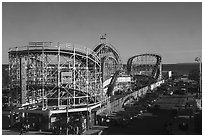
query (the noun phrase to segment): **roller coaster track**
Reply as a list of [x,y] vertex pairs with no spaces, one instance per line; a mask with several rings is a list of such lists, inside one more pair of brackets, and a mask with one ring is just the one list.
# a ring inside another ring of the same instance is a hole
[[118,77],[120,73],[120,70],[119,70],[117,71],[116,71],[114,75],[113,74],[112,78],[108,87],[107,94],[109,96],[111,96],[113,91]]
[[[30,46],[32,45],[27,46],[12,48],[9,50],[10,68],[10,74],[12,83],[11,90],[20,89],[22,95],[20,104],[23,105],[28,103],[31,104],[35,103],[36,98],[38,98],[38,102],[43,101],[42,103],[44,107],[49,106],[49,103],[53,104],[59,107],[66,104],[66,100],[70,100],[69,102],[70,106],[79,106],[83,107],[84,104],[96,104],[100,103],[102,97],[101,86],[102,88],[101,77],[101,60],[96,53],[91,50],[87,48],[81,47],[75,45],[61,44],[57,44],[57,46],[50,45],[48,46]],[[70,80],[65,82],[67,83],[63,83],[64,79]],[[14,76],[18,74],[18,77]]]
[[[90,50],[87,48],[79,48],[76,46],[64,46],[59,45],[50,47],[51,46],[27,46],[9,49],[10,69],[11,80],[14,80],[13,85],[11,85],[15,87],[14,90],[18,89],[24,94],[21,98],[25,97],[29,99],[37,92],[41,95],[40,100],[48,99],[52,103],[59,106],[62,101],[62,105],[66,105],[66,99],[70,99],[71,105],[75,107],[79,105],[83,106],[85,103],[90,104],[99,104],[101,100],[102,82],[106,82],[108,79],[107,94],[108,96],[112,96],[116,83],[121,71],[120,72],[121,58],[119,53],[111,44],[105,43],[101,43],[93,49],[95,50]],[[133,63],[134,59],[141,56],[149,56],[156,59],[156,64],[142,64],[141,67],[151,67],[152,69],[151,76],[146,76],[147,80],[152,78],[157,80],[160,75],[161,56],[154,54],[143,54],[141,55],[137,55],[130,58],[127,63],[127,72],[131,75]],[[65,72],[64,74],[66,78],[65,73],[72,73],[71,83],[67,84],[63,84],[61,77],[64,76],[60,72]],[[20,80],[15,77],[16,72],[20,72],[19,76],[24,78],[20,78]],[[26,86],[22,87],[22,80]],[[45,56],[48,56],[48,58],[45,62]],[[133,78],[138,76],[136,75],[132,75]],[[101,80],[101,75],[103,76],[103,80]],[[34,80],[29,79],[31,76]],[[38,65],[33,65],[31,62]],[[20,63],[23,62],[24,66]],[[27,95],[28,91],[30,95]],[[42,105],[46,107],[46,104]],[[63,61],[59,60],[62,58]],[[24,71],[22,75],[22,70]],[[50,81],[45,81],[49,79]],[[41,92],[46,92],[42,94]]]
[[[93,50],[101,59],[102,73],[104,85],[104,88],[107,89],[107,95],[110,96],[111,96],[114,89],[115,84],[120,73],[121,58],[119,53],[114,47],[114,46],[108,43],[101,43],[97,45]],[[111,77],[111,81],[110,79]],[[110,80],[110,84],[109,82]]]
[[[140,55],[136,55],[128,59],[127,66],[127,70],[128,74],[131,74],[132,70],[132,65],[134,64],[132,64],[134,59],[138,57],[142,57],[146,56],[147,58],[147,56],[156,58],[156,63],[152,65],[149,66],[152,66],[153,70],[152,69],[151,77],[155,79],[155,80],[159,78],[160,72],[161,74],[159,66],[161,65],[161,56],[154,54],[142,54]],[[148,66],[142,65],[140,66],[144,66],[144,68]]]
[[[47,46],[48,47],[38,47],[40,46],[36,47],[36,46],[34,47],[30,46],[28,47],[30,48],[26,49],[23,47],[21,47],[22,49],[17,48],[19,49],[17,50],[14,48],[9,51],[9,54],[16,54],[27,55],[28,53],[31,54],[31,53],[42,54],[43,52],[49,54],[57,55],[59,50],[57,49],[46,49],[51,47]],[[73,54],[74,53],[73,49],[67,50],[69,49],[60,49],[60,54],[62,55],[69,56]],[[94,59],[97,59],[97,62],[101,61],[100,60],[97,55],[93,54],[93,52],[90,53],[89,51],[88,55],[90,60],[95,61]],[[75,54],[78,55],[80,57],[84,57],[86,56],[86,52],[82,50],[81,51],[77,51],[76,49]],[[80,58],[84,61],[85,61],[85,58]],[[41,49],[36,49],[38,48],[43,48]]]
[[94,48],[94,50],[93,51],[97,53],[95,54],[99,54],[100,52],[100,50],[101,52],[104,47],[108,47],[111,53],[112,52],[114,56],[114,57],[117,61],[117,63],[120,63],[121,62],[121,58],[119,52],[115,49],[113,45],[106,43],[102,43],[98,45]]

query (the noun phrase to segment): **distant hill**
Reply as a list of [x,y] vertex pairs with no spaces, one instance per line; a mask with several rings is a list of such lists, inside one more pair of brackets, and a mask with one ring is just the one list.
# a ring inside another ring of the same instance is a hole
[[199,63],[179,63],[177,64],[163,64],[162,66],[162,70],[165,71],[172,71],[177,73],[178,74],[182,74],[180,75],[187,74],[192,70],[197,69],[199,69]]

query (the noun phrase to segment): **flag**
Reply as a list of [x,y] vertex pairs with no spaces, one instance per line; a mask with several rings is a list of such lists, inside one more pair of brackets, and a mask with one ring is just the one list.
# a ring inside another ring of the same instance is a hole
[[201,58],[197,57],[196,56],[195,61],[199,62],[201,60],[199,59]]

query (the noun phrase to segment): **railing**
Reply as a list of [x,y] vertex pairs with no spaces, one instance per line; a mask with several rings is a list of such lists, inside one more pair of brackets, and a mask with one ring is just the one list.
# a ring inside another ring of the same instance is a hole
[[[107,111],[108,109],[108,114],[112,114],[110,113],[115,112],[122,110],[123,109],[122,107],[125,100],[129,97],[133,96],[135,98],[141,97],[145,95],[147,95],[145,94],[149,91],[148,90],[152,90],[157,87],[161,85],[163,82],[164,84],[164,80],[160,80],[162,81],[159,81],[148,86],[142,88],[129,94],[118,99],[112,102],[109,102],[111,103],[107,105],[106,109],[103,109]],[[151,86],[151,89],[150,88]]]

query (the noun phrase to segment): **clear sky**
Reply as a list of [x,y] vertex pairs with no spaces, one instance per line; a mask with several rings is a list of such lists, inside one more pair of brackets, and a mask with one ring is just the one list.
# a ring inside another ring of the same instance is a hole
[[100,35],[106,33],[108,36],[108,42],[112,44],[119,52],[124,63],[126,63],[128,58],[134,55],[145,53],[155,53],[162,56],[163,63],[179,63],[194,62],[195,57],[202,55],[202,3],[140,3],[134,2],[136,3],[3,3],[2,6],[2,55],[2,63],[8,63],[8,49],[11,47],[22,46],[26,45],[29,41],[41,41],[64,42],[79,44],[92,49],[98,44]]

